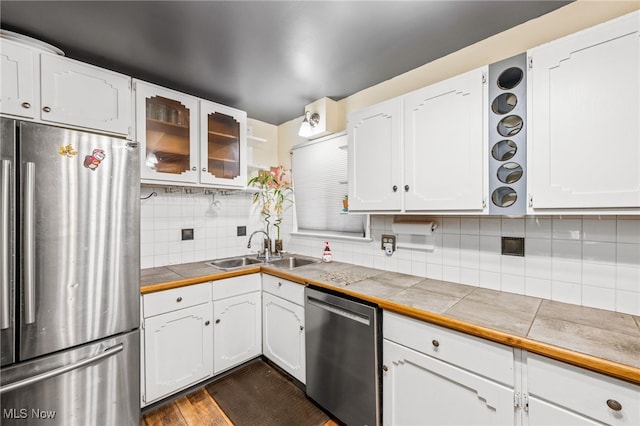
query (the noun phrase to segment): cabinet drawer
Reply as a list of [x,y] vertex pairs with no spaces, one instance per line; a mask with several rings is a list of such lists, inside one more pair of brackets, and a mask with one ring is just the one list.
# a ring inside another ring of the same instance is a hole
[[514,364],[513,351],[510,347],[431,324],[394,313],[385,310],[383,320],[383,338],[387,339],[443,361],[460,367],[502,383],[514,386]]
[[263,274],[262,281],[263,291],[279,297],[299,305],[304,305],[304,285],[266,274]]
[[212,299],[217,300],[261,290],[260,281],[260,274],[255,273],[251,274],[219,280],[212,282]]
[[527,353],[527,382],[529,395],[563,407],[608,424],[625,425],[640,425],[640,386],[626,382],[578,367],[533,354]]
[[149,294],[143,296],[143,300],[144,318],[146,318],[160,314],[173,311],[200,304],[209,302],[211,298],[210,282],[202,284],[187,286],[158,292]]

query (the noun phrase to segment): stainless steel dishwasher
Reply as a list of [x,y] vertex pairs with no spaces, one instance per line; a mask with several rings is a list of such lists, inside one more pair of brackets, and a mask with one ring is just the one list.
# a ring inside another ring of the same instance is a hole
[[341,421],[350,426],[366,425],[370,426],[379,425],[381,417],[380,403],[381,398],[380,368],[379,363],[381,352],[381,331],[380,310],[377,306],[308,286],[305,290],[306,354],[306,392],[309,397]]

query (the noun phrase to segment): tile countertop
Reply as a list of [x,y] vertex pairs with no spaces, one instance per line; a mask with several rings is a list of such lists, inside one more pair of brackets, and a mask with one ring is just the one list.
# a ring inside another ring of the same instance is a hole
[[339,262],[309,264],[292,270],[268,265],[254,265],[232,271],[221,271],[200,262],[141,270],[141,293],[143,294],[251,273],[263,272],[303,284],[313,284],[374,302],[382,308],[494,341],[530,351],[636,383],[640,384],[640,317],[520,295],[386,271]]

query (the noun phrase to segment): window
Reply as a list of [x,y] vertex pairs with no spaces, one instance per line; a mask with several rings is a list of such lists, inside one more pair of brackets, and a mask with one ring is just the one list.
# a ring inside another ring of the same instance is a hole
[[292,166],[293,182],[295,197],[295,208],[297,223],[297,232],[307,234],[341,236],[349,237],[364,238],[368,236],[367,225],[368,216],[347,214],[343,210],[343,199],[348,194],[347,173],[347,134],[343,134],[301,144],[293,146]]

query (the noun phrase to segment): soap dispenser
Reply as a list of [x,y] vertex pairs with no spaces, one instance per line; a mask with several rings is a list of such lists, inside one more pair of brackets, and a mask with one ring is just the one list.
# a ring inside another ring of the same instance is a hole
[[325,247],[323,252],[322,259],[323,262],[328,263],[332,261],[332,253],[327,240],[325,243]]

